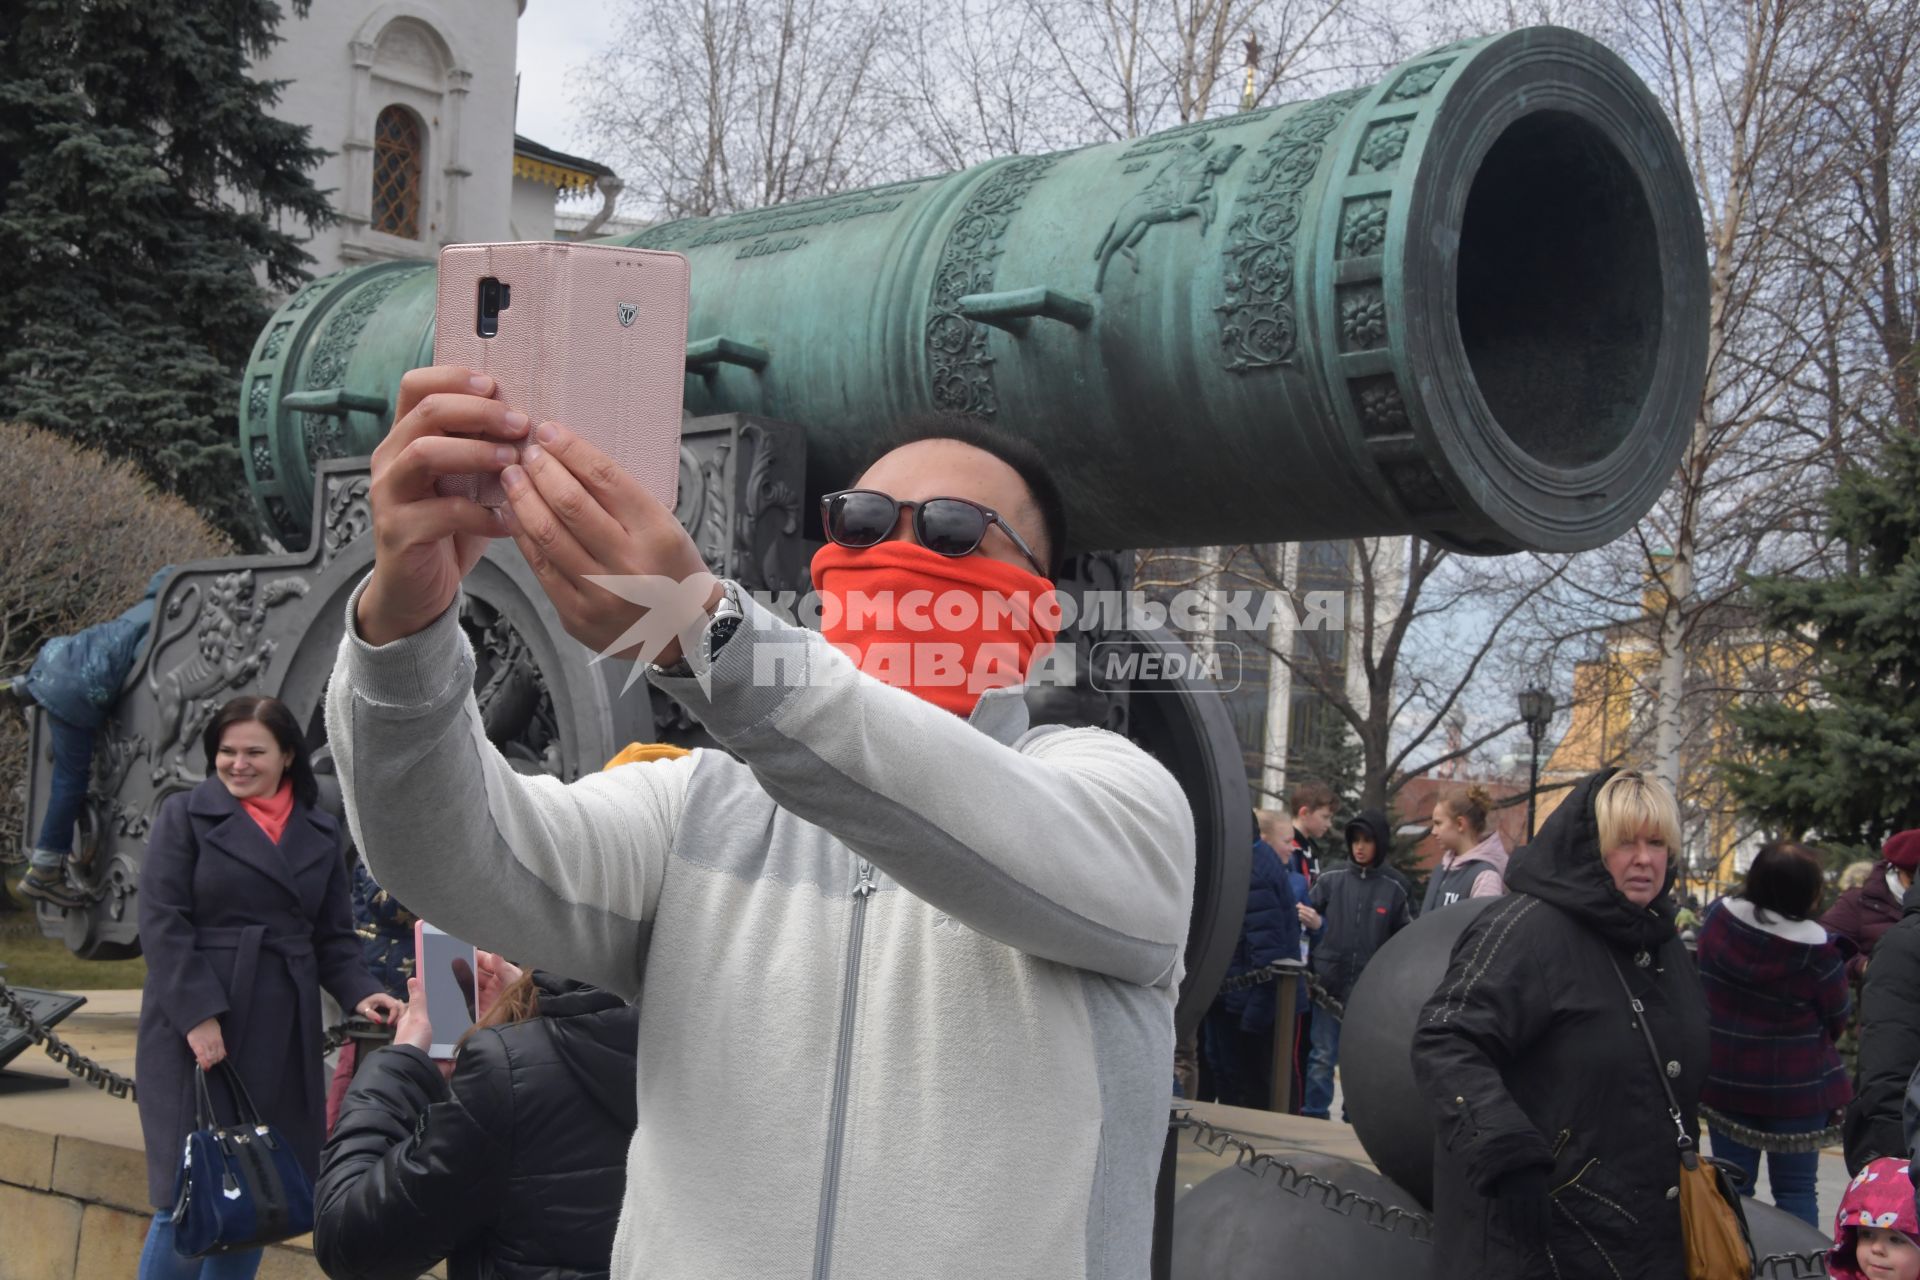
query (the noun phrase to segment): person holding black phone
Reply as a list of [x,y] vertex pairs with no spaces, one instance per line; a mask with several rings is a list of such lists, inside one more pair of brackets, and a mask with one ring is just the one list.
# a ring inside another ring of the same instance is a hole
[[[292,1146],[310,1178],[318,1169],[325,1115],[320,994],[323,987],[348,1009],[380,1022],[396,1018],[403,1007],[367,971],[352,923],[340,822],[318,804],[318,789],[302,734],[290,710],[276,699],[243,695],[222,706],[202,735],[209,777],[190,792],[176,793],[162,804],[151,830],[139,890],[139,936],[148,964],[136,1048],[138,1102],[147,1158],[149,1198],[157,1208],[141,1257],[138,1280],[245,1280],[261,1262],[257,1250],[186,1259],[174,1247],[172,1214],[184,1143],[195,1126],[195,1071],[231,1061],[265,1121]],[[213,1086],[217,1106],[232,1108],[221,1085]]]

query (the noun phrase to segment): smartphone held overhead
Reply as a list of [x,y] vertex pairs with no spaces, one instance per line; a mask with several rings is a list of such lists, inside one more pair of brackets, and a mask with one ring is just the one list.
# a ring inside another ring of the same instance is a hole
[[[557,421],[598,448],[670,510],[676,505],[685,372],[689,279],[688,261],[678,254],[601,245],[538,241],[450,245],[440,251],[433,362],[463,366],[494,377],[502,401],[538,422]],[[507,500],[496,475],[476,473],[439,477],[437,491],[498,507]]]
[[436,1059],[452,1059],[461,1038],[478,1020],[478,960],[476,948],[422,920],[415,924],[415,970],[422,982],[432,1034],[428,1055]]

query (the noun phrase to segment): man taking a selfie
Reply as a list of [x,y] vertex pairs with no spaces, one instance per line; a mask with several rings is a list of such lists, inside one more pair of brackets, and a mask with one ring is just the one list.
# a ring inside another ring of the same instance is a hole
[[[487,378],[438,367],[406,375],[393,429],[373,457],[374,571],[355,594],[327,702],[329,731],[358,844],[383,885],[437,924],[481,947],[626,994],[640,1005],[637,1120],[611,1274],[617,1277],[1145,1276],[1194,862],[1193,817],[1174,778],[1136,745],[1104,729],[1029,728],[1019,682],[1053,639],[1041,610],[995,607],[1042,596],[1065,533],[1059,494],[1030,450],[961,418],[919,427],[822,507],[828,542],[813,563],[825,635],[783,622],[706,572],[697,548],[669,511],[572,432],[507,411]],[[570,634],[599,653],[630,653],[640,632],[674,632],[647,672],[727,748],[593,774],[574,783],[516,774],[485,737],[471,692],[475,659],[457,623],[459,586],[491,536],[513,536]],[[694,584],[693,622],[646,613],[598,582]],[[499,515],[466,499],[435,496],[435,475],[498,472],[510,503]]]

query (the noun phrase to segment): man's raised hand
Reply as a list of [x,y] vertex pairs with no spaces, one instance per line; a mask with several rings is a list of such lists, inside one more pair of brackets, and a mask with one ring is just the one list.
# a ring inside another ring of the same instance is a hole
[[567,632],[600,655],[670,663],[679,658],[682,638],[705,618],[723,592],[694,543],[672,512],[591,443],[557,423],[543,423],[522,447],[520,461],[502,471],[508,528],[558,613]]
[[434,481],[441,475],[501,471],[518,460],[518,445],[528,436],[529,418],[499,401],[494,379],[456,366],[437,366],[412,370],[402,378],[394,426],[373,452],[370,498],[375,546],[373,579],[358,603],[357,622],[362,639],[378,646],[422,630],[452,603],[463,579],[484,552],[489,540],[509,531],[501,515],[464,497],[438,495]]

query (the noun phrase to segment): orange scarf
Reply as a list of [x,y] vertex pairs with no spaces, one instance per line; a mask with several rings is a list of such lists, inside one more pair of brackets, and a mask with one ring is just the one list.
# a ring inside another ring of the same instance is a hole
[[241,806],[275,845],[279,843],[293,809],[293,794],[291,778],[284,778],[273,796],[261,798],[250,797],[241,799]]
[[830,543],[820,549],[811,562],[812,579],[822,598],[822,633],[866,673],[965,718],[986,689],[1018,685],[1053,643],[1060,614],[1051,583],[1033,572],[983,556],[945,557],[909,541],[891,541],[857,550]]

